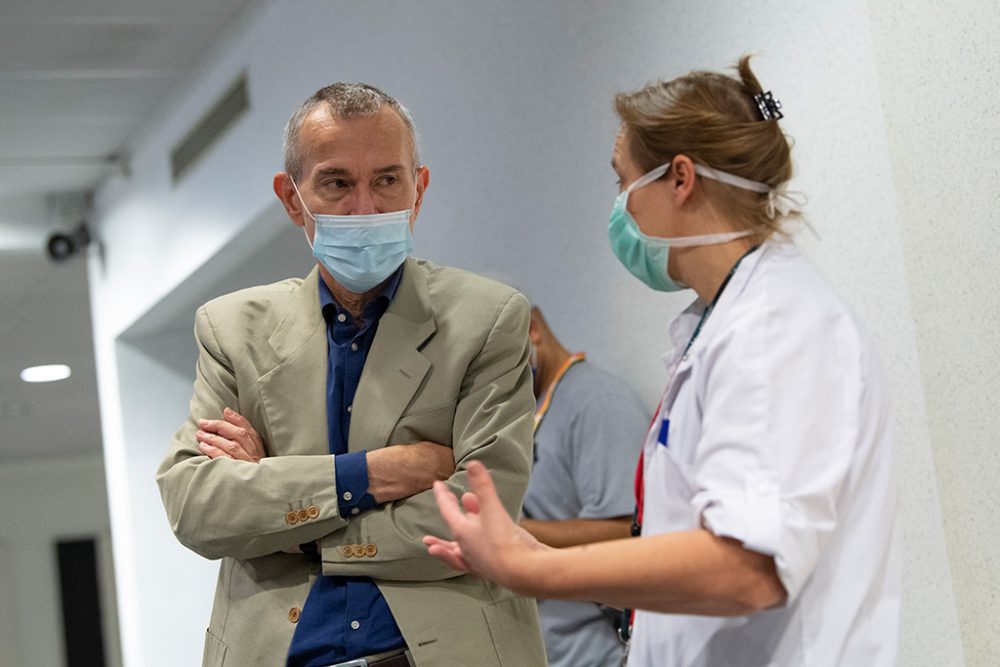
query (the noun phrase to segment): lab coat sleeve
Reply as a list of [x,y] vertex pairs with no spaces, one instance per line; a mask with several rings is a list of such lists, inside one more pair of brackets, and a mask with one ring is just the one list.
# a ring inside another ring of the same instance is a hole
[[730,328],[705,351],[705,372],[698,390],[702,400],[702,433],[693,463],[696,488],[691,502],[696,516],[711,533],[740,540],[747,549],[773,556],[790,604],[808,579],[837,523],[837,500],[848,475],[859,429],[859,401],[863,391],[862,349],[852,315],[837,304],[765,291],[761,297],[744,304]]

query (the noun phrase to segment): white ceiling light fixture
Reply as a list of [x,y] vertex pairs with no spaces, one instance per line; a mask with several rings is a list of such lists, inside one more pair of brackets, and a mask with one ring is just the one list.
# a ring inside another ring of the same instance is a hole
[[42,365],[27,368],[21,371],[20,376],[23,381],[30,383],[52,382],[66,379],[71,376],[71,370],[69,366],[61,364],[55,364],[53,365]]

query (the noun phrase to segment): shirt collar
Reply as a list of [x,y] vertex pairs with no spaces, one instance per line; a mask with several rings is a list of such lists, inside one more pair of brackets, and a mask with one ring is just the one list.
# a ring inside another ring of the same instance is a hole
[[[362,312],[363,328],[367,328],[371,323],[378,320],[388,307],[395,295],[401,281],[404,265],[399,267],[388,279],[378,295],[365,304]],[[328,326],[336,326],[340,324],[336,317],[340,313],[346,314],[346,322],[354,325],[353,318],[348,311],[339,304],[323,279],[322,274],[318,274],[319,288],[319,297],[322,314]]]

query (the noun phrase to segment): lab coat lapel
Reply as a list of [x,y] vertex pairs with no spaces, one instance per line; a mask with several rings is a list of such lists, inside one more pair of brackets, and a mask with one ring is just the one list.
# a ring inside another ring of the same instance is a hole
[[770,244],[764,244],[760,249],[743,258],[701,330],[698,337],[687,352],[684,351],[705,308],[695,300],[672,324],[670,333],[674,347],[673,351],[664,355],[664,362],[670,379],[663,398],[663,405],[672,406],[678,391],[690,374],[695,353],[698,347],[707,344],[727,322],[729,311],[742,294],[762,255],[770,250]]
[[326,330],[319,303],[318,284],[318,269],[314,268],[297,289],[287,313],[267,341],[274,353],[275,365],[260,377],[257,384],[260,398],[266,415],[271,447],[274,454],[289,455],[329,454],[326,418],[326,384],[328,357]]
[[418,349],[437,329],[429,301],[425,275],[415,260],[409,258],[405,263],[402,277],[392,302],[380,320],[376,334],[365,364],[353,404],[348,446],[350,451],[370,450],[386,446],[393,430],[430,369],[431,363]]

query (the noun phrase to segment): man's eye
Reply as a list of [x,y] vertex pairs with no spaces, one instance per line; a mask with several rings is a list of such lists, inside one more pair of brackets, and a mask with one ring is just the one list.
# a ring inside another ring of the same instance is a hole
[[390,186],[396,184],[399,180],[397,176],[393,175],[382,175],[379,180],[379,184],[385,186]]

